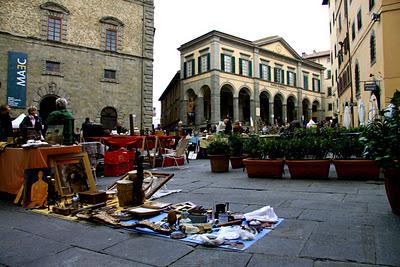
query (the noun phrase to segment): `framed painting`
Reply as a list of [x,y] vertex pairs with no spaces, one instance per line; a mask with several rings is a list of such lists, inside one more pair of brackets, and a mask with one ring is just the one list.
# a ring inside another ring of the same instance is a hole
[[83,152],[84,153],[72,154],[68,154],[60,156],[50,157],[50,165],[52,169],[56,182],[56,188],[60,196],[64,196],[69,195],[76,193],[83,192],[96,192],[96,186],[87,153]]

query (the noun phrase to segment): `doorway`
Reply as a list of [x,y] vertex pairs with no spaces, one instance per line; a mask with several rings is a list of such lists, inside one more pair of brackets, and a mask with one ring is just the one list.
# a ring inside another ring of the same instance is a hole
[[47,95],[49,96],[45,96],[40,102],[39,107],[39,116],[42,120],[44,122],[46,121],[48,116],[51,112],[56,110],[56,102],[57,96],[53,95]]

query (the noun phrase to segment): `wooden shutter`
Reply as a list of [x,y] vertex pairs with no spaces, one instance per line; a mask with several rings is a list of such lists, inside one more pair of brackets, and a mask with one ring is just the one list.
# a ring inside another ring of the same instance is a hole
[[286,75],[287,79],[287,85],[290,85],[290,73],[291,72],[287,71],[287,77]]
[[296,73],[293,73],[294,79],[294,86],[297,87],[297,84]]
[[192,76],[196,75],[195,74],[195,61],[193,58],[191,63],[192,65]]
[[249,67],[248,65],[249,72],[249,76],[252,77],[252,61],[248,61]]
[[277,82],[277,74],[278,70],[275,66],[274,71],[274,82]]
[[243,59],[239,59],[239,74],[242,75],[243,75]]
[[268,66],[268,80],[271,81],[271,68],[272,67]]
[[224,55],[225,54],[221,54],[221,71],[225,71]]
[[198,58],[198,74],[202,73],[202,65],[201,61],[202,59],[200,55]]
[[285,82],[284,73],[285,73],[283,69],[281,71],[281,83],[284,84]]
[[184,62],[183,68],[184,70],[184,78],[188,77],[187,76],[187,62]]
[[211,70],[210,69],[210,53],[208,53],[207,56],[207,71]]
[[231,67],[232,73],[235,73],[235,57],[232,56],[231,61]]
[[261,64],[259,64],[260,79],[264,79],[263,74],[263,67],[262,69],[263,65]]

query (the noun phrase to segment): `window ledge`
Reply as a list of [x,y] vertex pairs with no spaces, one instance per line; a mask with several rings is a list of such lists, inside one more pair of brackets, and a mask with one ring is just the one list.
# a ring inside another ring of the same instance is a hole
[[116,79],[104,78],[99,81],[109,83],[114,83],[119,84],[119,81]]
[[64,77],[64,76],[63,74],[59,72],[47,71],[43,71],[42,74],[43,75],[53,76]]

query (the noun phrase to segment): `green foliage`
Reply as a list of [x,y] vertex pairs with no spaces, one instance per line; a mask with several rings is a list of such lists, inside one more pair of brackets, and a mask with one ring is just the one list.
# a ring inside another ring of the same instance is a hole
[[279,138],[262,138],[260,141],[260,148],[262,152],[262,158],[265,159],[276,159],[283,158],[284,156],[284,140],[280,140]]
[[230,147],[230,152],[232,156],[239,157],[243,154],[243,145],[244,141],[243,140],[238,133],[232,133],[228,138],[229,143]]
[[227,138],[225,138],[221,136],[217,136],[214,140],[210,142],[207,148],[207,154],[212,155],[224,155],[229,156],[230,154],[230,146]]
[[257,135],[252,135],[244,141],[244,149],[245,153],[249,154],[249,155],[251,158],[262,159],[262,150],[260,144],[260,137],[259,139]]
[[383,110],[380,113],[384,119],[378,119],[367,125],[361,135],[360,140],[365,146],[364,155],[369,158],[376,160],[380,166],[386,169],[389,168],[400,168],[399,158],[400,160],[400,113],[399,109],[400,105],[400,91],[397,90],[394,95],[391,101],[393,107],[389,109]]

